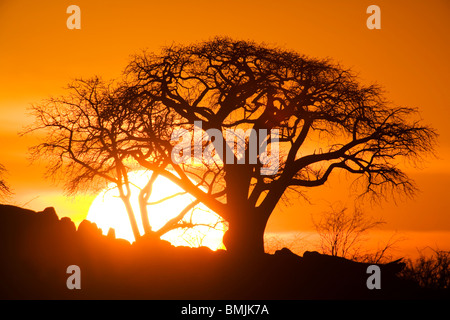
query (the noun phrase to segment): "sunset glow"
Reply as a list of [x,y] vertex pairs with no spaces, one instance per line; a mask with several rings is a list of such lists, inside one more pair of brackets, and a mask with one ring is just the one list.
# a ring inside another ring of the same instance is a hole
[[[0,0],[0,257],[0,300],[83,300],[145,300],[145,315],[170,319],[269,315],[276,320],[304,317],[304,301],[450,300],[450,22],[450,0],[394,0],[360,1],[307,0],[275,1],[271,0],[73,1]],[[427,314],[442,312],[423,306]]]
[[[176,246],[189,246],[194,247],[205,246],[215,250],[223,248],[222,238],[226,227],[221,218],[203,205],[198,205],[185,216],[184,221],[191,221],[199,226],[188,229],[179,228],[171,231],[160,237]],[[118,195],[118,191],[111,186],[111,189],[104,190],[97,196],[91,205],[86,219],[96,223],[98,227],[102,229],[104,235],[108,234],[109,228],[114,228],[116,237],[133,242],[134,238],[129,219],[122,201]],[[181,194],[160,203],[148,205],[149,221],[153,231],[157,231],[169,220],[180,212],[195,199],[187,194]],[[132,203],[135,215],[141,235],[144,235],[138,200],[139,188],[143,187],[150,178],[152,172],[144,171],[137,171],[129,175],[133,185],[132,190]],[[155,181],[149,202],[155,202],[181,192],[183,190],[164,177],[160,177]]]
[[[2,149],[0,163],[8,170],[5,177],[14,192],[8,203],[39,211],[52,205],[60,217],[70,217],[77,226],[84,218],[95,219],[105,234],[114,224],[117,237],[130,238],[128,217],[124,213],[113,219],[115,209],[122,208],[122,202],[109,191],[106,195],[78,194],[69,198],[63,189],[63,183],[57,184],[51,179],[44,179],[46,159],[29,165],[28,148],[36,143],[41,137],[17,135],[34,120],[26,113],[31,104],[38,104],[44,99],[66,93],[65,88],[74,78],[87,78],[98,75],[107,80],[120,77],[131,56],[144,51],[159,53],[163,46],[188,44],[206,40],[218,35],[225,35],[240,39],[249,39],[321,59],[329,58],[355,71],[360,77],[363,84],[378,83],[386,90],[386,98],[396,105],[418,108],[425,123],[433,126],[440,135],[436,152],[438,157],[428,159],[420,168],[408,167],[406,171],[416,183],[419,191],[414,198],[396,202],[383,202],[381,206],[366,205],[367,214],[385,219],[384,230],[388,233],[398,231],[411,239],[410,247],[422,248],[424,244],[414,234],[426,233],[430,242],[442,249],[450,249],[450,242],[441,236],[450,233],[450,206],[447,200],[450,187],[450,131],[448,126],[450,98],[448,94],[450,67],[450,40],[450,24],[446,22],[450,11],[449,1],[394,1],[380,0],[375,3],[381,10],[381,30],[369,30],[366,24],[368,3],[348,1],[344,4],[334,1],[291,1],[284,3],[269,1],[228,1],[224,3],[175,1],[171,2],[140,1],[103,3],[83,0],[73,3],[81,9],[81,29],[67,29],[67,8],[71,3],[28,1],[0,1],[0,88],[0,140]],[[314,232],[311,217],[320,213],[337,200],[353,205],[353,196],[347,187],[350,183],[337,175],[322,187],[308,191],[308,202],[296,194],[291,196],[288,206],[279,205],[267,224],[266,233]],[[156,230],[167,217],[155,208],[149,207],[153,226]],[[135,213],[138,224],[141,218],[137,207]],[[99,209],[102,198],[107,209]],[[177,243],[188,245],[185,239]],[[164,13],[170,13],[170,21]]]

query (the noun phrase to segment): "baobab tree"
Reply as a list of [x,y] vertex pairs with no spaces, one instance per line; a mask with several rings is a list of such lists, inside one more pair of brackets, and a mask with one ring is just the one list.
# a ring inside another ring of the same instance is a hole
[[[361,85],[353,72],[329,61],[310,58],[294,52],[273,48],[247,41],[237,41],[227,38],[217,38],[210,41],[186,46],[174,46],[166,48],[158,55],[145,52],[135,56],[124,72],[130,100],[146,98],[150,105],[160,104],[183,119],[179,125],[193,132],[200,122],[203,132],[209,133],[204,139],[202,151],[212,144],[216,156],[214,161],[190,166],[171,162],[171,168],[176,174],[166,170],[161,173],[179,185],[221,216],[228,222],[229,229],[223,240],[228,250],[247,254],[264,251],[263,235],[268,219],[283,195],[291,188],[301,192],[308,188],[322,186],[336,171],[344,171],[358,178],[362,187],[361,194],[383,196],[392,191],[413,195],[415,189],[414,184],[398,165],[398,161],[405,158],[416,160],[433,149],[436,135],[435,131],[415,120],[417,109],[392,106],[383,96],[382,89],[375,85]],[[250,161],[252,145],[256,141],[258,149],[272,144],[270,139],[260,139],[261,130],[278,130],[279,163],[278,170],[269,175],[261,174],[262,154],[258,152],[256,161]],[[251,131],[245,140],[244,164],[239,163],[236,149],[225,140],[227,130],[239,128]],[[149,169],[154,167],[149,157],[137,149],[133,156],[139,164]],[[145,131],[129,132],[136,138],[146,137]],[[142,104],[136,114],[146,113],[146,106]],[[191,178],[200,181],[203,189],[193,184]],[[203,169],[203,176],[193,171]],[[236,156],[230,160],[227,156],[232,153]]]
[[[309,188],[322,186],[334,172],[345,171],[359,180],[362,194],[373,196],[383,196],[390,192],[399,192],[411,195],[415,192],[414,184],[397,163],[402,159],[420,160],[421,156],[433,151],[436,135],[435,131],[416,120],[417,109],[393,106],[384,98],[381,88],[375,85],[362,85],[353,72],[330,61],[311,58],[298,53],[245,41],[237,41],[227,38],[217,38],[212,40],[192,45],[167,47],[159,54],[142,53],[135,56],[127,66],[105,113],[104,122],[120,120],[120,124],[111,123],[111,128],[120,128],[118,135],[119,148],[110,143],[111,133],[102,126],[99,132],[108,133],[105,141],[98,137],[93,145],[90,131],[77,138],[81,154],[85,153],[93,170],[88,170],[86,181],[99,176],[106,179],[105,172],[115,172],[114,179],[126,188],[126,170],[144,168],[169,179],[219,215],[228,222],[228,230],[224,237],[224,244],[230,252],[247,255],[264,253],[264,232],[270,216],[289,188],[301,193]],[[58,167],[62,156],[53,152],[55,142],[64,141],[63,153],[74,167],[71,172],[75,174],[75,186],[80,180],[78,167],[88,168],[73,157],[74,139],[71,134],[73,126],[85,126],[93,121],[81,111],[70,126],[55,126],[42,115],[50,112],[47,107],[37,109],[40,126],[51,130],[47,140],[54,141],[38,147],[38,155],[53,153]],[[141,198],[144,204],[151,191],[153,176]],[[121,151],[112,155],[98,156],[106,148]],[[235,133],[236,140],[228,139],[230,132],[244,132],[243,136]],[[58,139],[61,129],[67,133]]]

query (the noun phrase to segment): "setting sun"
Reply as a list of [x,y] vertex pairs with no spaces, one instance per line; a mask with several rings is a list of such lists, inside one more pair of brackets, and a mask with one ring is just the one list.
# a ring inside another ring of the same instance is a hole
[[[222,241],[223,235],[226,228],[219,216],[203,205],[199,204],[185,216],[183,220],[191,222],[197,226],[185,229],[179,228],[166,233],[161,238],[170,242],[175,246],[189,246],[194,247],[205,246],[215,250],[224,248]],[[123,203],[118,195],[118,191],[112,185],[100,193],[93,202],[86,219],[96,223],[103,233],[107,234],[110,228],[114,228],[116,237],[133,242],[134,238],[131,226]],[[150,203],[157,202],[173,195],[177,195],[160,203],[148,205],[149,219],[150,225],[154,231],[159,230],[168,221],[179,213],[190,203],[195,199],[189,194],[178,194],[184,191],[165,177],[160,177],[155,180],[152,194],[149,200]],[[131,201],[141,235],[143,234],[143,226],[140,217],[138,195],[140,189],[150,180],[151,172],[142,170],[128,174],[133,186]]]

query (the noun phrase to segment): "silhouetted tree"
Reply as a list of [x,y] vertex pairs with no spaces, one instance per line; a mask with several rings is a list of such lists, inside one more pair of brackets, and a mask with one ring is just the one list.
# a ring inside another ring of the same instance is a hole
[[[228,222],[228,229],[223,242],[231,252],[247,254],[264,252],[264,233],[269,217],[287,190],[295,190],[300,196],[308,188],[322,186],[335,171],[343,171],[358,177],[364,195],[383,196],[395,191],[412,195],[415,189],[413,183],[397,164],[401,158],[415,160],[433,150],[436,132],[414,119],[416,109],[391,106],[383,96],[381,88],[374,85],[363,86],[351,71],[329,61],[310,58],[291,51],[259,45],[249,41],[236,41],[226,38],[217,38],[211,41],[185,46],[166,47],[159,55],[144,53],[135,56],[125,70],[123,81],[118,85],[105,111],[96,109],[98,96],[94,94],[83,94],[83,107],[78,108],[79,97],[36,108],[40,127],[50,128],[48,142],[37,148],[38,154],[51,155],[58,170],[64,160],[70,160],[69,177],[76,177],[71,185],[97,177],[113,180],[126,189],[126,161],[150,170],[173,181]],[[58,112],[57,105],[75,106],[76,112]],[[145,203],[151,190],[151,181],[140,199]],[[230,132],[235,135],[236,141],[229,141]],[[91,131],[92,126],[98,127],[94,135]],[[240,128],[246,135],[235,134]],[[88,113],[85,106],[94,111]]]
[[[310,58],[297,53],[256,44],[248,41],[236,41],[226,38],[217,38],[211,41],[185,46],[166,47],[159,55],[144,53],[135,56],[126,69],[127,99],[141,101],[134,113],[140,116],[148,114],[147,108],[156,105],[183,119],[172,124],[194,132],[194,121],[201,121],[203,133],[208,132],[202,143],[202,151],[207,151],[215,156],[206,158],[194,153],[192,165],[175,163],[166,155],[172,171],[164,170],[160,173],[179,185],[228,221],[229,230],[223,239],[228,249],[235,252],[247,253],[264,252],[263,235],[268,219],[282,196],[289,188],[301,192],[307,188],[323,185],[334,171],[345,171],[358,177],[362,187],[362,194],[382,197],[395,190],[410,195],[416,190],[413,183],[397,164],[401,158],[416,160],[433,149],[436,132],[414,119],[416,109],[390,106],[377,85],[362,85],[351,71],[329,61]],[[274,146],[275,140],[261,138],[261,129],[279,129],[279,169],[269,175],[260,174],[265,162],[260,151],[253,159],[252,148],[256,142],[258,151],[265,150],[264,145]],[[253,129],[245,140],[244,164],[238,164],[239,154],[226,140],[227,129]],[[136,149],[132,155],[144,168],[153,169],[152,155]],[[144,130],[129,131],[130,139],[141,140],[149,138]],[[196,186],[192,179],[201,184]]]
[[389,251],[399,239],[393,236],[389,240],[383,247],[372,253],[364,253],[368,251],[363,249],[363,244],[369,231],[378,227],[385,223],[383,220],[378,220],[367,216],[361,208],[356,208],[350,212],[347,207],[342,207],[332,206],[329,211],[324,212],[320,217],[319,220],[313,219],[314,226],[320,238],[320,246],[322,253],[334,256],[338,256],[357,261],[361,261],[374,263],[378,263],[387,258]]
[[[131,202],[131,188],[133,181],[129,181],[129,173],[140,168],[130,155],[130,151],[134,148],[140,148],[140,144],[130,140],[128,133],[135,124],[127,108],[121,108],[123,101],[122,89],[118,84],[107,83],[97,77],[87,80],[79,79],[68,86],[68,94],[61,97],[51,97],[41,104],[32,106],[32,111],[36,119],[35,123],[23,133],[37,132],[45,132],[44,141],[30,149],[34,160],[45,159],[48,166],[48,175],[54,178],[63,180],[68,194],[74,194],[81,191],[97,191],[106,187],[111,183],[116,187],[125,206],[135,239],[139,238],[140,234]],[[145,139],[145,145],[142,149],[151,150],[153,159],[153,171],[150,181],[140,192],[140,202],[141,216],[145,233],[152,232],[148,217],[147,207],[152,185],[158,175],[158,171],[166,166],[163,158],[157,156],[157,151],[163,147],[163,142],[170,138],[170,126],[157,128],[152,126],[152,120],[146,126],[147,134],[152,135],[152,139]],[[178,222],[199,202],[193,202],[178,215],[169,221],[164,227],[156,232],[160,236],[177,227],[191,227],[191,224]],[[157,149],[151,144],[158,139]]]
[[128,156],[120,151],[127,146],[127,140],[121,136],[120,128],[123,124],[123,119],[116,113],[110,111],[115,108],[117,101],[113,88],[98,78],[86,80],[78,80],[69,85],[67,89],[69,93],[65,96],[49,98],[41,104],[32,106],[32,111],[37,121],[25,132],[41,131],[45,132],[44,142],[31,149],[33,159],[44,158],[48,165],[48,175],[54,178],[61,177],[65,182],[67,193],[72,194],[88,189],[102,189],[109,183],[115,184],[124,203],[127,211],[134,236],[138,238],[139,232],[130,201],[131,192],[128,178],[129,168],[124,164]]
[[402,278],[415,281],[417,283],[422,287],[433,289],[450,289],[450,251],[446,251],[437,249],[432,249],[432,255],[427,256],[422,252],[420,252],[420,256],[414,262],[411,258],[406,260],[406,266],[401,273]]
[[384,223],[383,221],[379,220],[370,219],[366,217],[361,209],[357,208],[351,213],[348,212],[348,208],[344,207],[345,208],[333,208],[329,211],[324,213],[319,221],[314,221],[315,228],[320,237],[321,243],[321,248],[324,253],[334,256],[338,256],[352,259],[356,257],[359,253],[362,237],[370,230]]

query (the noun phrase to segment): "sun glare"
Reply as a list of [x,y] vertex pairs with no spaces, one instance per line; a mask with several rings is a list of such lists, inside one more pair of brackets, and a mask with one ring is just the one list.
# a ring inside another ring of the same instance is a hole
[[[193,228],[185,229],[178,228],[169,232],[160,237],[176,246],[189,246],[193,247],[206,246],[214,250],[224,248],[222,240],[226,227],[219,216],[202,204],[199,204],[185,216],[184,220],[198,225]],[[133,242],[134,238],[129,219],[122,201],[119,196],[118,190],[111,184],[109,188],[102,191],[95,199],[91,205],[86,219],[97,224],[105,236],[110,228],[114,228],[116,237]],[[169,220],[177,215],[189,204],[196,199],[192,196],[185,193],[156,204],[148,205],[149,222],[153,230],[157,231]],[[143,234],[143,229],[139,206],[138,196],[140,189],[144,187],[150,178],[152,172],[146,171],[137,171],[129,174],[129,178],[133,185],[132,190],[131,201],[136,219],[141,235]],[[181,188],[166,178],[160,176],[155,180],[149,202],[156,202],[183,191]]]

